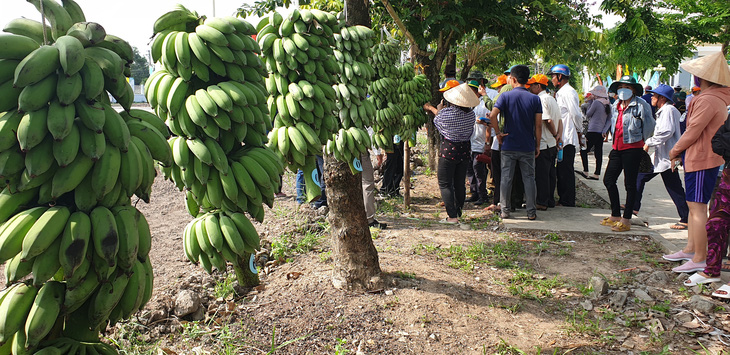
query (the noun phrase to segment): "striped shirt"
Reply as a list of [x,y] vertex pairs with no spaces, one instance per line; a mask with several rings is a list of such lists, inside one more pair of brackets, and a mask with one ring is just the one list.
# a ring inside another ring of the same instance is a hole
[[466,112],[457,107],[450,106],[441,110],[434,119],[434,125],[442,136],[447,140],[454,142],[460,142],[469,141],[472,134],[476,117],[473,111]]

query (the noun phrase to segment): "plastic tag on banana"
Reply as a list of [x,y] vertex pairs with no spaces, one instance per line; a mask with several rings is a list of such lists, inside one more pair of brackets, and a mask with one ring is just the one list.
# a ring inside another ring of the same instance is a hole
[[312,179],[317,186],[321,188],[322,186],[319,179],[318,171],[319,170],[315,169],[312,172]]
[[249,265],[250,271],[254,274],[258,274],[258,272],[257,268],[255,264],[255,258],[254,254],[250,254],[250,258]]
[[363,170],[361,162],[359,158],[354,158],[352,163],[355,169],[356,170],[362,172]]

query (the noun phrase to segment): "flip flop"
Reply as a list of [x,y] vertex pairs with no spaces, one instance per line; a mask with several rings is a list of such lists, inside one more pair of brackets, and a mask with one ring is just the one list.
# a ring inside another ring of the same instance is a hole
[[688,279],[683,282],[684,285],[689,287],[694,286],[701,284],[707,284],[721,281],[721,277],[706,277],[701,274],[698,272],[689,277]]
[[587,178],[587,174],[585,172],[581,171],[577,170],[579,171],[574,171],[578,174],[585,178]]
[[[712,296],[715,297],[726,299],[730,299],[730,284],[725,284],[712,293]],[[725,293],[717,293],[720,292],[720,291]]]
[[671,229],[676,230],[687,230],[688,226],[687,223],[678,222],[671,226],[670,227]]

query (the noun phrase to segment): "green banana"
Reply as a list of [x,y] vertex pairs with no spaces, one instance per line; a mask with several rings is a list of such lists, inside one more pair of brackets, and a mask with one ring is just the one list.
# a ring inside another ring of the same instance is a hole
[[102,206],[98,206],[90,213],[91,227],[91,237],[96,255],[106,262],[107,265],[111,267],[116,265],[116,258],[119,247],[119,235],[115,217],[111,210]]
[[65,167],[58,169],[52,180],[51,196],[53,200],[55,200],[62,195],[75,189],[80,183],[93,166],[94,162],[84,154],[77,154],[74,160],[70,164]]
[[33,40],[32,38],[20,35],[10,34],[0,34],[0,59],[11,59],[22,60],[29,54],[36,49],[40,47],[40,44]]
[[120,301],[129,280],[129,277],[123,271],[118,270],[115,277],[107,283],[103,283],[98,290],[90,300],[88,317],[91,329],[97,329],[105,323],[112,311]]
[[120,150],[113,146],[110,145],[106,147],[105,151],[96,164],[95,163],[91,175],[91,186],[88,186],[96,197],[96,199],[100,199],[114,188],[119,178],[121,163],[122,160]]
[[53,39],[56,39],[66,34],[66,32],[73,26],[73,21],[67,11],[62,6],[62,5],[52,0],[26,0],[35,6],[38,11],[43,13],[51,26],[51,34]]
[[107,35],[105,29],[100,24],[93,22],[79,22],[73,24],[66,33],[68,35],[76,38],[86,47],[93,46],[103,41]]
[[82,77],[84,94],[87,100],[95,100],[104,92],[104,75],[101,68],[97,62],[92,60],[85,60],[82,67],[79,71]]
[[92,271],[89,271],[86,275],[81,283],[72,288],[68,287],[64,297],[63,309],[67,314],[72,313],[79,309],[90,297],[94,295],[100,284],[98,276]]
[[65,226],[60,242],[58,257],[59,262],[64,272],[64,279],[70,279],[84,261],[91,239],[91,222],[89,217],[86,213],[77,211],[70,215]]
[[26,152],[41,143],[44,139],[48,132],[47,125],[48,108],[43,108],[36,111],[32,111],[23,115],[17,129],[17,140],[22,151]]
[[107,140],[114,146],[123,152],[126,152],[128,148],[130,140],[130,134],[128,126],[121,115],[111,107],[108,106],[104,108],[105,116],[105,122],[103,128],[103,132]]
[[17,87],[23,87],[40,82],[40,81],[56,71],[60,66],[58,46],[43,45],[26,56],[16,67],[13,84]]
[[85,22],[86,18],[80,6],[73,0],[61,0],[63,8],[67,11],[72,21],[72,23]]
[[83,126],[79,126],[80,140],[80,146],[83,153],[95,162],[99,160],[104,153],[107,147],[107,142],[103,133],[104,132],[97,133]]
[[72,125],[69,134],[64,138],[62,140],[53,142],[53,155],[59,167],[64,168],[74,161],[78,153],[80,146],[80,135],[78,125]]
[[122,157],[120,173],[120,178],[123,188],[126,192],[127,196],[131,196],[137,189],[142,182],[143,157],[135,144],[130,144],[127,152],[121,152]]
[[70,215],[69,209],[62,206],[55,206],[46,210],[36,221],[28,231],[23,240],[21,254],[21,260],[26,261],[39,255],[47,249],[57,238],[61,233]]
[[3,29],[3,32],[11,33],[17,35],[28,37],[32,39],[40,45],[47,42],[44,39],[44,26],[46,29],[46,33],[50,36],[51,30],[50,26],[45,26],[37,21],[25,18],[17,18],[8,22]]
[[144,121],[128,121],[127,124],[131,135],[137,137],[143,141],[150,151],[154,159],[160,161],[165,166],[171,166],[173,163],[173,159],[172,152],[164,136],[156,128]]
[[103,133],[103,127],[106,121],[106,115],[104,106],[98,102],[94,102],[90,104],[84,100],[76,100],[75,105],[76,113],[85,127],[96,133]]
[[75,107],[72,105],[64,106],[64,104],[57,100],[53,100],[49,106],[46,118],[46,126],[55,141],[61,141],[67,137],[71,132],[75,117]]
[[60,268],[59,253],[61,241],[61,238],[56,238],[56,240],[42,253],[33,259],[32,271],[33,277],[33,285],[39,287],[54,276],[58,272]]
[[22,331],[27,317],[34,302],[38,288],[21,283],[14,286],[4,294],[0,306],[0,343],[5,343],[11,340],[11,336],[20,330]]
[[39,289],[32,306],[28,314],[25,326],[25,332],[26,336],[25,349],[35,348],[40,342],[51,330],[57,318],[60,314],[66,287],[64,283],[56,281],[48,281]]
[[230,215],[230,217],[236,226],[243,240],[246,244],[254,249],[259,249],[260,245],[260,239],[258,233],[253,225],[247,217],[241,213],[235,213]]
[[126,207],[115,208],[114,212],[116,224],[118,232],[118,247],[117,258],[118,266],[125,270],[132,269],[137,258],[139,243],[139,235],[137,227],[136,210],[133,206],[124,206]]
[[47,207],[36,207],[22,211],[14,216],[3,225],[3,229],[0,233],[0,262],[5,262],[21,252],[22,248],[22,244],[25,236],[41,215],[46,211]]
[[48,158],[53,155],[53,140],[48,137],[39,144],[26,152],[25,161],[26,172],[29,178],[31,179],[43,174],[51,169],[54,163],[53,159]]

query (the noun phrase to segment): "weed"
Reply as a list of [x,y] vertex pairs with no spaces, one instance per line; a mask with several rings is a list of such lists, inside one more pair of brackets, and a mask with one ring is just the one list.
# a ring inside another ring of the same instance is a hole
[[424,316],[419,317],[419,322],[423,324],[430,324],[432,322],[431,318],[426,315],[422,315]]
[[[132,321],[125,323],[118,323],[116,332],[115,332],[113,337],[107,337],[108,340],[119,349],[119,354],[152,355],[158,354],[156,351],[158,340],[153,343],[146,342],[141,339],[139,328],[143,326],[138,323]],[[129,342],[122,342],[122,339],[127,339]]]
[[416,277],[415,273],[412,273],[400,271],[395,271],[395,273],[398,278],[405,279],[415,279]]
[[665,302],[655,304],[650,307],[651,309],[662,313],[667,317],[669,317],[669,312],[671,308],[671,303],[669,300],[663,301]]
[[430,177],[431,175],[432,177],[434,173],[431,169],[430,166],[426,166],[423,172],[424,175]]
[[[500,342],[495,350],[494,354],[503,355],[512,355],[517,354],[522,355],[526,354],[526,352],[507,343],[504,339],[500,337]],[[486,353],[486,348],[484,348],[483,353],[487,354]]]
[[557,277],[559,276],[548,279],[536,279],[532,273],[521,270],[515,270],[515,276],[510,280],[510,284],[506,287],[510,293],[521,298],[535,300],[541,302],[543,299],[552,297],[552,291],[556,288],[561,286],[565,283]]
[[381,231],[381,229],[373,227],[370,227],[370,231],[371,237],[373,240],[377,240]]
[[298,239],[291,234],[284,234],[276,238],[272,242],[272,255],[274,259],[290,262],[293,255],[298,253],[303,254],[316,249],[327,236],[328,224],[320,224],[320,227],[323,232],[306,231],[302,237]]
[[272,335],[270,347],[270,351],[266,353],[268,354],[267,355],[273,354],[278,350],[280,350],[285,347],[291,344],[301,340],[305,339],[311,335],[312,334],[307,334],[297,338],[288,340],[282,343],[277,345],[276,338],[276,329],[275,324],[272,329]]
[[568,315],[566,321],[568,324],[566,328],[566,332],[570,335],[575,333],[591,335],[592,336],[599,336],[603,331],[599,325],[599,321],[595,320],[588,319],[588,311],[582,310],[577,311],[573,310],[571,315]]
[[351,351],[343,347],[347,341],[348,340],[344,339],[337,338],[336,340],[335,351],[335,355],[342,355],[346,354],[350,352]]
[[590,295],[593,290],[593,289],[592,285],[588,284],[590,285],[577,284],[576,287],[582,295],[586,297]]
[[665,345],[659,352],[649,351],[642,351],[638,353],[641,355],[665,355],[672,354],[672,353],[669,349],[669,345]]
[[319,256],[320,260],[325,263],[328,262],[332,261],[332,257],[331,254],[332,254],[331,250],[328,250],[328,251],[320,253]]
[[214,289],[214,296],[217,298],[226,298],[235,292],[233,287],[236,279],[234,275],[227,275],[224,279],[216,282]]
[[495,304],[491,304],[492,307],[497,308],[504,309],[513,314],[518,313],[521,309],[521,305],[520,303],[516,303],[511,305],[504,303],[499,303]]
[[644,252],[642,252],[641,260],[651,265],[656,268],[660,266],[660,262],[654,257]]
[[559,234],[555,233],[549,233],[543,238],[546,240],[556,242],[561,241],[563,240],[561,236]]
[[426,229],[431,227],[432,226],[432,222],[429,220],[420,220],[416,223],[416,227],[420,229]]

